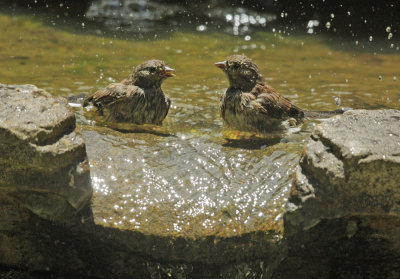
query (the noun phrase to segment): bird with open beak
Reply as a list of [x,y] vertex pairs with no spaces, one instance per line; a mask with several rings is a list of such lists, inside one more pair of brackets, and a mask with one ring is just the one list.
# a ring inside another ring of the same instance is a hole
[[249,58],[243,55],[231,55],[224,61],[214,64],[228,76],[230,86],[222,96],[220,103],[220,113],[226,125],[238,130],[262,133],[264,134],[279,131],[287,128],[287,125],[282,125],[283,121],[292,125],[299,123],[306,117],[329,117],[333,115],[343,113],[342,110],[322,112],[312,112],[303,110],[294,105],[290,100],[281,95],[273,88],[266,83],[256,64]]
[[113,83],[89,96],[83,102],[83,106],[87,106],[90,103],[94,105],[100,113],[104,116],[107,121],[116,122],[128,122],[138,124],[150,124],[161,125],[168,113],[171,101],[164,93],[161,88],[161,84],[166,78],[175,76],[173,69],[168,67],[164,61],[158,60],[149,60],[135,67],[130,75],[119,83]]

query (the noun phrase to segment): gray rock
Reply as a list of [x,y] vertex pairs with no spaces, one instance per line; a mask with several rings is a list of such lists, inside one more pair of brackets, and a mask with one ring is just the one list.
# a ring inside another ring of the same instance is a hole
[[354,110],[329,119],[315,128],[300,160],[284,219],[286,242],[289,252],[280,266],[275,272],[273,278],[290,278],[295,271],[297,278],[399,278],[400,274],[400,157],[400,111],[392,110],[378,110],[374,111]]
[[66,224],[74,222],[76,213],[87,206],[92,194],[89,170],[86,156],[85,145],[79,131],[76,130],[74,113],[67,104],[66,100],[53,98],[50,94],[32,85],[0,85],[0,195],[10,200],[16,207],[21,205],[42,218]]
[[286,225],[299,226],[304,230],[314,226],[322,219],[340,217],[357,214],[387,215],[392,214],[399,215],[400,208],[400,111],[391,110],[371,111],[360,110],[356,111],[349,111],[341,116],[336,116],[317,126],[314,130],[302,156],[299,167],[296,172],[295,184],[286,216]]

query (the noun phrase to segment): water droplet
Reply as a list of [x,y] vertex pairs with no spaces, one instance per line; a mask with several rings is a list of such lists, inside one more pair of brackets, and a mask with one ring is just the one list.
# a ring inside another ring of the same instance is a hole
[[327,30],[328,29],[331,27],[331,23],[330,22],[326,22],[325,27],[326,25]]
[[251,40],[251,36],[247,35],[243,38],[247,41]]
[[355,40],[355,44],[358,45],[359,43],[358,39],[356,42]]
[[201,32],[206,30],[208,28],[204,25],[200,25],[196,27],[196,30]]
[[340,96],[336,97],[337,96],[333,96],[334,101],[336,105],[337,106],[341,106],[341,100]]
[[349,11],[347,11],[347,15],[351,15],[351,12]]
[[393,81],[397,81],[397,77],[395,75],[393,78]]
[[85,27],[85,23],[83,21],[81,24],[82,27]]
[[331,18],[334,18],[335,17],[333,13],[331,13],[330,17],[331,15]]
[[394,44],[392,43],[390,46],[390,48],[394,48]]
[[388,34],[391,30],[391,27],[389,26],[387,28],[386,26],[386,31]]
[[373,36],[369,36],[369,41],[371,42],[373,40]]
[[388,34],[388,39],[391,39],[393,36],[393,34],[391,33]]
[[380,74],[378,77],[378,80],[382,80],[382,76]]

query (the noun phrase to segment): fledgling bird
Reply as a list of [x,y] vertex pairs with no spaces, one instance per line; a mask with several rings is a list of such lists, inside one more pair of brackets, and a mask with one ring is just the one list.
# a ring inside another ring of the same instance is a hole
[[166,78],[175,76],[173,69],[168,67],[164,61],[158,60],[149,60],[135,67],[130,75],[119,83],[113,83],[89,96],[83,102],[83,106],[87,106],[91,102],[104,117],[106,121],[119,122],[128,122],[138,124],[150,124],[161,125],[168,113],[171,101],[164,93],[161,88],[161,84]]
[[243,55],[232,55],[222,62],[214,63],[218,68],[222,69],[227,76],[229,80],[230,85],[226,92],[222,95],[220,103],[220,113],[226,125],[238,130],[263,133],[269,133],[278,131],[286,128],[281,123],[288,119],[292,124],[298,124],[306,117],[328,117],[335,114],[344,113],[341,110],[329,112],[309,112],[301,109],[296,106],[288,99],[276,92],[277,91],[266,83],[256,64],[249,58]]

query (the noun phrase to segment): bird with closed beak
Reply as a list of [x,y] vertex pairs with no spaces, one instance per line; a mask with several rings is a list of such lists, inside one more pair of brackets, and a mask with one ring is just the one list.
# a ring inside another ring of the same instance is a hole
[[288,99],[281,95],[272,87],[266,83],[256,64],[249,58],[243,55],[232,55],[222,62],[214,63],[218,68],[222,69],[229,79],[230,86],[222,96],[220,103],[220,113],[226,125],[232,128],[243,131],[256,132],[265,134],[280,131],[287,127],[281,124],[288,119],[292,125],[299,123],[306,117],[324,117],[342,113],[341,110],[329,112],[309,112],[301,109],[296,106]]
[[112,83],[89,96],[83,102],[83,106],[87,106],[90,102],[105,117],[106,121],[117,122],[128,122],[136,124],[150,124],[161,125],[168,113],[171,102],[168,96],[165,95],[161,88],[161,84],[166,78],[175,76],[173,69],[168,67],[164,61],[158,60],[149,60],[135,67],[130,75],[125,79],[118,83]]

